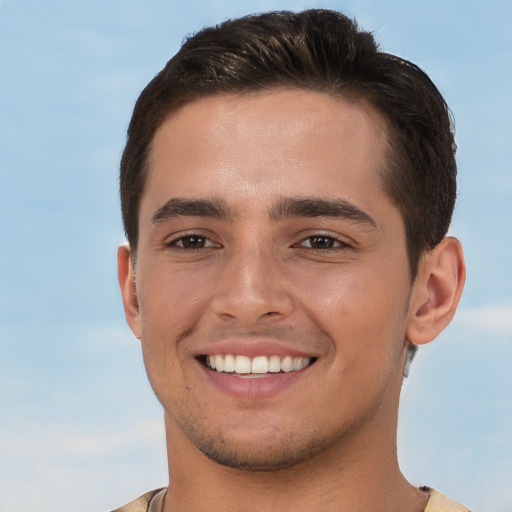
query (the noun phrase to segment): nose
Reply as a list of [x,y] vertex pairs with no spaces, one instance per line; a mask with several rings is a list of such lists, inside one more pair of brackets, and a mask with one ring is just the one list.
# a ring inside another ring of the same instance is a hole
[[286,318],[290,315],[293,309],[293,301],[284,279],[282,268],[277,256],[269,250],[249,248],[236,253],[230,258],[226,260],[219,284],[212,302],[213,312],[221,319],[227,321],[236,321],[246,327],[252,327],[261,322]]

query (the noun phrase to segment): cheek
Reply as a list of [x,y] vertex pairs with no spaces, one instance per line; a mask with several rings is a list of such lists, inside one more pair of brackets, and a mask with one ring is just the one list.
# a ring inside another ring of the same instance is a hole
[[337,268],[326,269],[313,276],[303,272],[295,277],[299,285],[297,289],[300,296],[300,307],[307,312],[307,316],[331,338],[335,341],[336,352],[344,352],[347,357],[351,354],[354,361],[362,352],[381,355],[376,358],[385,356],[393,346],[401,347],[405,334],[405,325],[408,290],[408,284],[401,273],[386,267],[379,268],[377,265],[355,266],[350,267],[341,265]]
[[139,299],[142,333],[141,345],[145,365],[149,380],[157,397],[164,404],[169,398],[170,389],[182,389],[180,384],[183,380],[183,363],[186,358],[187,335],[195,329],[203,313],[206,300],[205,288],[200,286],[197,274],[172,271],[162,265],[154,265],[139,271],[140,282],[145,284],[139,288]]
[[211,284],[202,272],[179,269],[159,268],[155,264],[140,281],[144,282],[144,286],[139,294],[139,299],[142,323],[147,334],[151,333],[164,336],[169,340],[178,337],[183,333],[193,328],[194,324],[198,321],[205,308],[211,294]]

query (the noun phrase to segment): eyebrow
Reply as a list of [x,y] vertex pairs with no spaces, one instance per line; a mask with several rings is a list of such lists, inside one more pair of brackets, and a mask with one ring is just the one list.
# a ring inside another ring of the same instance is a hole
[[[362,223],[366,223],[375,228],[377,224],[368,214],[346,200],[326,198],[282,198],[269,210],[269,218],[274,221],[291,217],[328,217],[343,218]],[[180,216],[193,216],[232,221],[235,215],[229,206],[222,199],[199,199],[171,198],[155,212],[151,222],[156,223]]]
[[169,200],[155,212],[152,218],[152,222],[156,223],[180,216],[194,216],[230,220],[233,216],[230,208],[225,202],[219,199],[195,199],[173,198]]
[[376,229],[377,223],[366,213],[354,205],[347,201],[342,199],[320,198],[282,198],[271,210],[269,214],[272,220],[278,220],[282,218],[293,217],[328,217],[343,218],[370,225]]

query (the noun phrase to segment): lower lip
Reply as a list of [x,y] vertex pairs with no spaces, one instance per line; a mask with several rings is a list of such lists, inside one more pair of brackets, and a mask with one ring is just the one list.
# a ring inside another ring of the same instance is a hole
[[301,380],[313,365],[310,365],[298,371],[275,373],[268,373],[263,376],[249,377],[241,377],[231,373],[219,372],[210,369],[200,363],[198,363],[209,382],[222,392],[237,398],[255,401],[270,398],[284,391]]

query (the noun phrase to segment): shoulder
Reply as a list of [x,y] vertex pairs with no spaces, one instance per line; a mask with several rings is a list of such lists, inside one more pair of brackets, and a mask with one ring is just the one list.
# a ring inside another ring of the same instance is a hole
[[429,493],[429,499],[426,507],[424,512],[471,512],[468,508],[454,501],[435,489],[424,487],[421,489]]
[[148,512],[148,506],[151,501],[162,489],[155,489],[157,490],[150,491],[144,494],[135,500],[123,506],[112,511],[113,512]]

